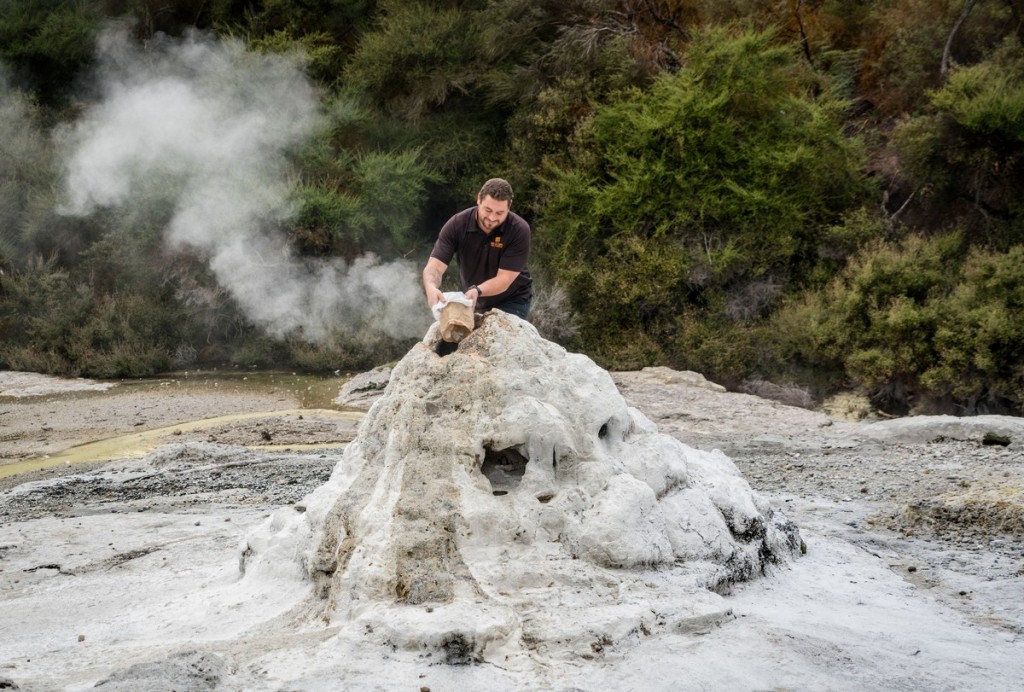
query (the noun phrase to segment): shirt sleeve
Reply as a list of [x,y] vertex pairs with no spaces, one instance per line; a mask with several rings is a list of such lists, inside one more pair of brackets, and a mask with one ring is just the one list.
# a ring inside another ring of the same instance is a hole
[[524,220],[518,224],[517,232],[512,235],[500,258],[499,269],[520,272],[526,269],[530,252],[530,227]]
[[452,216],[444,225],[441,230],[430,256],[437,259],[446,265],[450,264],[453,258],[457,248],[457,229],[456,216]]

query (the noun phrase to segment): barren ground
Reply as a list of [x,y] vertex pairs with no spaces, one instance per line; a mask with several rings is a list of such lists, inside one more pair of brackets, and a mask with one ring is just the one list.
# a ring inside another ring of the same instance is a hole
[[[666,432],[697,448],[720,448],[734,459],[748,481],[794,519],[806,537],[809,555],[819,546],[829,555],[833,539],[879,561],[928,599],[956,612],[974,625],[1019,645],[1024,630],[1024,420],[987,416],[968,421],[934,418],[882,423],[855,423],[748,395],[727,393],[693,374],[656,370],[612,374],[624,396]],[[39,490],[10,496],[0,509],[0,526],[49,517],[87,516],[105,507],[143,513],[192,504],[197,512],[209,500],[262,511],[295,502],[327,479],[337,457],[317,449],[336,450],[355,435],[356,417],[323,393],[337,393],[346,378],[309,385],[288,379],[258,385],[170,378],[141,385],[116,386],[104,391],[52,391],[26,396],[0,395],[0,492],[39,480]],[[137,473],[130,459],[177,442],[193,442],[163,457],[158,471]],[[112,438],[119,443],[78,455],[91,443]],[[119,458],[118,472],[101,474],[89,472]],[[75,473],[74,483],[48,484],[46,479]],[[372,392],[357,402],[364,409],[373,401]],[[239,444],[255,451],[239,456]],[[24,472],[9,475],[18,463]]]
[[[276,449],[300,448],[312,445],[339,446],[353,439],[360,409],[336,406],[332,401],[348,377],[305,378],[284,373],[237,374],[201,373],[174,375],[140,382],[96,383],[93,389],[85,389],[82,381],[69,381],[29,374],[0,372],[0,489],[25,482],[83,470],[112,459],[140,456],[164,444],[199,441]],[[9,476],[16,463],[24,472]]]

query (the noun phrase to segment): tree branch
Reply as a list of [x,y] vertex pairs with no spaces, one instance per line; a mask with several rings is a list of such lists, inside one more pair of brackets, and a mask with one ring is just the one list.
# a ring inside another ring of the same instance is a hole
[[801,11],[803,4],[803,0],[797,0],[793,5],[793,13],[799,29],[800,37],[800,44],[804,54],[809,64],[813,64],[809,41],[803,21]]
[[961,26],[976,4],[977,0],[967,0],[963,9],[959,17],[951,30],[946,42],[944,49],[940,67],[940,78],[945,81],[948,73],[952,43]]

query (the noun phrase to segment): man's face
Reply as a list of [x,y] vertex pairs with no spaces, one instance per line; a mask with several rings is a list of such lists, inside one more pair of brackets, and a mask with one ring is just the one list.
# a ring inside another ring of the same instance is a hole
[[488,195],[481,199],[478,195],[478,209],[477,222],[481,229],[488,234],[503,223],[509,212],[509,200],[502,201],[496,200]]

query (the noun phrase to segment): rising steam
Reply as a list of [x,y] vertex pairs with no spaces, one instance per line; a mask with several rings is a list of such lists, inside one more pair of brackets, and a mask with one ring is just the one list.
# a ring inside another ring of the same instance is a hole
[[238,41],[214,41],[196,33],[176,42],[166,38],[141,48],[130,41],[122,31],[108,31],[99,43],[99,99],[75,124],[59,133],[60,144],[67,148],[65,214],[86,215],[99,208],[121,207],[156,198],[168,201],[174,210],[164,236],[169,246],[188,246],[204,253],[215,276],[254,322],[276,336],[299,332],[306,340],[323,340],[333,331],[347,331],[371,321],[374,328],[397,338],[420,336],[425,330],[428,316],[412,265],[403,261],[383,264],[371,255],[349,263],[338,260],[313,264],[295,257],[279,228],[295,211],[289,197],[286,152],[309,136],[321,121],[317,98],[297,59],[247,52]]

